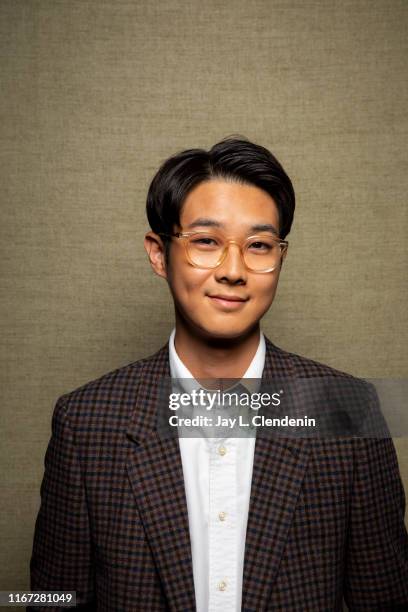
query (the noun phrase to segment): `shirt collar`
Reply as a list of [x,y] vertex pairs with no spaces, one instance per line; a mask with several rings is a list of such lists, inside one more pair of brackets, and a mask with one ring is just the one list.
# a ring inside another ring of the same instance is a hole
[[[190,391],[194,388],[198,389],[200,386],[191,373],[181,360],[176,351],[174,342],[176,330],[173,329],[170,335],[169,342],[169,356],[171,377],[183,380],[184,379],[192,379],[191,384],[188,385]],[[257,350],[248,368],[242,378],[261,379],[265,363],[266,345],[264,335],[260,330],[260,338]]]

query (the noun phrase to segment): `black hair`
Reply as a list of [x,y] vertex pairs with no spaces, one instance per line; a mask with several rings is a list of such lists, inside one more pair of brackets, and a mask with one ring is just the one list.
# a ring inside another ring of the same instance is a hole
[[[146,209],[148,219],[151,229],[158,234],[171,234],[174,230],[174,226],[179,226],[180,215],[184,201],[191,190],[203,182],[218,178],[250,185],[254,185],[268,193],[276,203],[279,212],[280,238],[284,239],[291,229],[295,206],[295,193],[290,179],[279,162],[269,150],[242,137],[229,137],[217,143],[208,151],[201,149],[189,149],[172,156],[162,164],[153,179],[148,190]],[[168,256],[168,247],[165,254]]]

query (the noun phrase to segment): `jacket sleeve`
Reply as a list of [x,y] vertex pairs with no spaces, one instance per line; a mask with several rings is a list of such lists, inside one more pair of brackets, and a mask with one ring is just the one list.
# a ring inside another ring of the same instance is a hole
[[404,524],[405,496],[400,476],[395,448],[391,438],[373,439],[356,439],[353,488],[350,512],[344,587],[344,598],[350,611],[364,610],[369,611],[408,610],[408,535]]
[[[63,397],[56,402],[52,422],[52,434],[45,456],[45,469],[41,489],[41,504],[36,523],[30,568],[31,576],[31,590],[66,591],[76,591],[77,605],[80,610],[93,610],[93,573],[91,539],[85,489],[73,434],[68,418],[66,405]],[[43,607],[47,612],[67,608],[51,607]],[[44,609],[36,607],[32,609],[36,611]]]

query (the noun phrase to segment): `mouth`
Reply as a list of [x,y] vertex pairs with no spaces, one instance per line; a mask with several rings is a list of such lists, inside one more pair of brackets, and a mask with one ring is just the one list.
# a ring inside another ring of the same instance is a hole
[[249,298],[245,298],[240,296],[230,295],[223,295],[208,295],[213,304],[217,306],[223,308],[221,309],[233,310],[237,309],[241,307],[247,302]]

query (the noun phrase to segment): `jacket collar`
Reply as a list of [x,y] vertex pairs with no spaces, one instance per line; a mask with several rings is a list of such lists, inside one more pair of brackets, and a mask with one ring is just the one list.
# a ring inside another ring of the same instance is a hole
[[[162,348],[153,355],[135,364],[140,370],[137,375],[138,383],[135,395],[135,408],[132,413],[127,430],[127,436],[141,446],[156,434],[157,408],[159,401],[159,391],[165,384],[169,385],[171,379],[168,342]],[[281,377],[291,377],[295,376],[294,366],[290,354],[283,351],[276,346],[265,336],[266,350],[262,381],[264,382]]]

